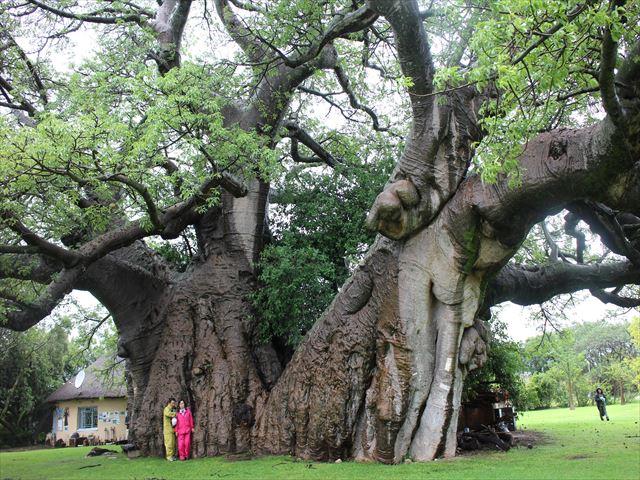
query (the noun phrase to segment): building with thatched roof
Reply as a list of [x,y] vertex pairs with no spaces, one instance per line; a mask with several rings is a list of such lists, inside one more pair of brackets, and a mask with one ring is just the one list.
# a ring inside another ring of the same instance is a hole
[[98,443],[125,440],[128,436],[126,414],[126,388],[123,362],[119,359],[101,357],[92,364],[82,370],[48,397],[47,401],[53,404],[53,415],[52,436],[56,441],[61,439],[68,445],[72,435]]

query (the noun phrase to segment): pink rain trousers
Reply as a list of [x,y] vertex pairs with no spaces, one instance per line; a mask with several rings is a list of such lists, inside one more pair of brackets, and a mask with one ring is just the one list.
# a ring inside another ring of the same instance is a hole
[[177,435],[178,447],[179,460],[186,460],[190,457],[191,441],[191,435],[194,424],[192,415],[190,409],[186,408],[184,412],[178,411],[176,414],[177,423],[175,429]]

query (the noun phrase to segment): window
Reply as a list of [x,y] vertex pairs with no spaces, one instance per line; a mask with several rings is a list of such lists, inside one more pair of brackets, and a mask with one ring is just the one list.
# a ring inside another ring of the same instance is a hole
[[78,429],[93,429],[97,428],[97,422],[98,416],[97,411],[97,407],[80,407],[78,410]]

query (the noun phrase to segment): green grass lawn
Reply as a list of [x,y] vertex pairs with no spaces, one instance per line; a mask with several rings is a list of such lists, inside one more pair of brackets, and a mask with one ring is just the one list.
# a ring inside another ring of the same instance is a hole
[[482,479],[577,479],[581,480],[640,479],[640,404],[634,403],[623,406],[608,406],[611,422],[601,422],[594,407],[579,408],[574,411],[559,409],[524,413],[520,418],[520,428],[544,433],[549,441],[530,449],[519,447],[506,453],[490,452],[421,464],[415,463],[394,466],[348,462],[333,464],[298,462],[289,457],[267,457],[249,461],[230,461],[220,458],[213,458],[169,463],[162,459],[150,458],[129,460],[120,454],[114,459],[97,457],[84,458],[90,447],[0,453],[0,479],[141,479],[283,479]]

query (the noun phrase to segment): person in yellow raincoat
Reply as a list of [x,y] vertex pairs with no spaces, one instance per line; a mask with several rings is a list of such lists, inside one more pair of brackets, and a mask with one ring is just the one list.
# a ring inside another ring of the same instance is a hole
[[174,398],[171,398],[168,403],[164,408],[163,413],[163,428],[164,442],[166,454],[166,459],[170,461],[174,461],[175,457],[176,439],[173,426],[172,421],[176,416],[176,402]]

